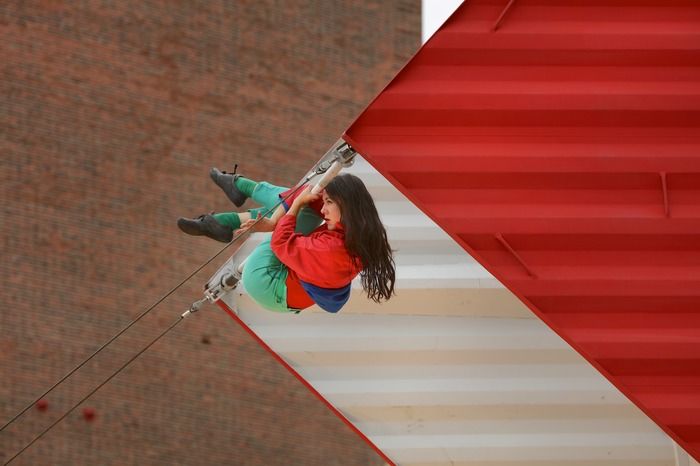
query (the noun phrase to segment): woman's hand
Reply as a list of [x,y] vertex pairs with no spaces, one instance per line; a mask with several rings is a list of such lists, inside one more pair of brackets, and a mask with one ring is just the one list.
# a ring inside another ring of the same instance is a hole
[[266,232],[273,231],[275,227],[276,223],[272,220],[268,218],[263,218],[256,224],[259,219],[251,219],[244,221],[238,229],[233,232],[237,235],[242,233],[252,228],[252,232]]
[[320,198],[321,194],[311,194],[312,188],[309,184],[304,189],[295,199],[290,207],[290,211],[294,210],[294,213],[298,213],[299,209],[303,206],[316,200]]

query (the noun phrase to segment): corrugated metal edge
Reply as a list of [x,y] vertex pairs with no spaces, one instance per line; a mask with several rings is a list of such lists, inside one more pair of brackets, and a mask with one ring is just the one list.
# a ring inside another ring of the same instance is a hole
[[[636,397],[629,394],[627,390],[623,390],[614,377],[599,364],[567,337],[559,332],[557,328],[550,323],[549,319],[534,306],[530,301],[507,285],[501,277],[487,266],[481,256],[457,235],[443,229],[447,234],[507,289],[523,303],[541,321],[580,355],[611,383],[619,392],[627,398],[674,441],[688,452],[687,443],[664,423],[660,423]],[[346,133],[341,137],[350,145],[371,165],[408,199],[436,224],[442,228],[438,219],[431,214],[420,201],[415,198],[410,191],[404,188],[393,176],[388,170],[383,170],[370,153],[363,151],[362,146]],[[688,453],[691,457],[700,462],[700,458]],[[438,32],[432,37],[437,36]],[[465,4],[459,7],[463,8]]]
[[[507,289],[531,310],[535,316],[544,323],[599,372],[622,394],[628,399],[669,436],[675,442],[686,449],[691,446],[664,423],[660,422],[632,393],[622,387],[611,374],[593,359],[588,357],[586,353],[575,343],[570,339],[564,336],[530,301],[507,285],[501,276],[486,266],[480,255],[473,250],[469,245],[456,235],[444,230],[458,244],[482,266],[487,270]],[[345,131],[341,137],[360,154],[381,174],[408,199],[436,224],[441,226],[440,222],[424,208],[425,206],[419,201],[394,178],[388,170],[381,169],[372,155],[363,149],[348,133],[355,125],[361,117],[404,71],[422,50],[436,38],[453,19],[460,10],[469,6],[470,2],[467,0],[457,7],[447,19],[399,71],[389,84],[379,93]],[[700,456],[689,455],[700,463]],[[512,2],[508,2],[506,9],[510,8]]]

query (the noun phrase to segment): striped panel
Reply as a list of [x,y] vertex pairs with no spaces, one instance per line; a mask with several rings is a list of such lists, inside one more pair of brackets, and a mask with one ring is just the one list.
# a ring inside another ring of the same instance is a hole
[[700,455],[700,264],[700,3],[692,0],[470,0],[455,13],[348,129],[345,138],[381,173],[620,390],[697,459]]
[[[396,464],[418,466],[451,464],[470,466],[604,466],[609,465],[674,466],[673,442],[607,381],[539,320],[517,299],[361,158],[349,171],[361,177],[375,197],[397,258],[397,295],[382,305],[368,301],[355,281],[350,301],[337,316],[312,307],[298,315],[277,314],[260,309],[247,295],[243,286],[223,298],[225,308],[236,310],[239,319],[312,388]],[[211,280],[211,284],[262,241],[263,234],[254,234]]]

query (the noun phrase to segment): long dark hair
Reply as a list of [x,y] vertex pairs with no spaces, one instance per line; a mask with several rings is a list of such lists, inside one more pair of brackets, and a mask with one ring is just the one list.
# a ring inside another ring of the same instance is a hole
[[345,245],[348,251],[355,261],[359,261],[362,267],[360,274],[362,286],[370,299],[378,303],[383,300],[387,300],[394,294],[395,274],[395,266],[392,251],[388,241],[386,231],[380,219],[373,200],[365,185],[358,177],[351,174],[342,174],[334,178],[326,187],[326,194],[339,205],[341,216],[341,222],[345,230]]

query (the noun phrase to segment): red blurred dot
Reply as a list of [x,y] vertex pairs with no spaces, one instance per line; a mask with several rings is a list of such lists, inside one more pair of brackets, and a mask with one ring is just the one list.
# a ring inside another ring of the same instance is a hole
[[39,411],[43,411],[42,412],[47,410],[49,405],[48,401],[45,399],[41,399],[36,403],[36,407]]
[[85,407],[87,408],[83,408],[82,413],[84,420],[89,421],[87,422],[93,421],[96,415],[96,413],[95,409],[90,407]]

